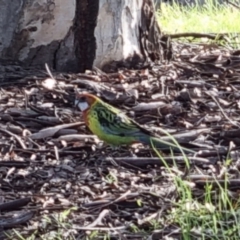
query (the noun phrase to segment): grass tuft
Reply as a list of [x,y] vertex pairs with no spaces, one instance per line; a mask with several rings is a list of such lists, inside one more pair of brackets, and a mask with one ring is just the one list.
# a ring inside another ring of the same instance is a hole
[[237,19],[240,19],[240,10],[226,3],[222,4],[219,4],[212,0],[207,0],[205,4],[201,5],[197,3],[195,6],[191,6],[183,7],[174,1],[172,5],[166,3],[162,3],[160,9],[157,13],[158,19],[160,26],[164,32],[171,33],[190,32],[213,33],[236,33],[240,32],[240,26]]

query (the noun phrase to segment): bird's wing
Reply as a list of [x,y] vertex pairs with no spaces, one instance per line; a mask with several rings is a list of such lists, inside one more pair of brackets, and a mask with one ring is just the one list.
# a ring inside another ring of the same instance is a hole
[[99,106],[95,109],[98,119],[103,131],[107,134],[109,134],[119,136],[135,136],[140,135],[144,133],[145,134],[151,135],[151,132],[150,132],[142,127],[137,123],[133,120],[128,117],[122,112],[120,110],[113,107],[107,104],[105,107],[105,104],[101,106]]

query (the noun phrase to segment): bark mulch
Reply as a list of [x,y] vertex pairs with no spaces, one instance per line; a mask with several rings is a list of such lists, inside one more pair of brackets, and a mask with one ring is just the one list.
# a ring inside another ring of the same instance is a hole
[[[104,73],[97,69],[81,74],[53,73],[54,78],[48,77],[46,72],[34,69],[26,69],[13,65],[0,67],[0,209],[1,213],[0,220],[1,238],[6,240],[6,232],[12,240],[17,232],[26,238],[33,234],[40,239],[55,239],[60,236],[64,239],[83,239],[90,235],[93,230],[98,230],[102,236],[107,232],[112,239],[143,239],[154,233],[151,229],[150,221],[164,216],[178,199],[178,194],[172,177],[176,175],[192,184],[193,196],[198,197],[203,195],[205,184],[211,182],[225,183],[224,178],[228,176],[228,188],[233,194],[233,198],[238,198],[240,186],[239,174],[240,114],[240,52],[231,50],[211,44],[184,44],[175,45],[176,59],[166,64],[155,64],[139,70],[120,69],[113,73]],[[151,147],[139,145],[115,149],[103,144],[87,130],[81,119],[81,113],[74,108],[74,94],[76,89],[97,94],[104,100],[121,109],[141,124],[162,136],[161,128],[172,134],[184,146],[194,148],[198,153],[194,155],[188,154],[190,167],[186,166],[185,158],[181,154],[161,153],[171,170],[172,175]],[[161,238],[176,230],[177,226],[167,223],[161,233]],[[136,234],[133,230],[133,225],[142,230]],[[225,162],[231,158],[231,163],[226,167]],[[154,239],[160,239],[158,234]]]

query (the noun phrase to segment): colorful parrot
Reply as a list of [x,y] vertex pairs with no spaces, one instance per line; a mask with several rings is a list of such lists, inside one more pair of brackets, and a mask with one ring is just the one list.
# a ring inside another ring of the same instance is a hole
[[[118,109],[106,103],[96,96],[88,93],[76,93],[75,106],[83,112],[84,121],[93,134],[97,135],[100,139],[109,144],[117,146],[120,145],[130,145],[134,143],[141,143],[150,145],[154,144],[154,147],[162,149],[162,150],[171,148],[175,152],[182,152],[176,144],[172,143],[162,140],[154,135],[153,133],[139,125],[139,124],[132,119],[128,117],[122,112]],[[195,151],[181,147],[182,150],[186,153],[195,153]]]

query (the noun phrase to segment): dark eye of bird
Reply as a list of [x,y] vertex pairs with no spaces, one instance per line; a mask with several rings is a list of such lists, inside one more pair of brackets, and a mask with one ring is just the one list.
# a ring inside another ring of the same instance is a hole
[[86,97],[83,96],[79,98],[80,103],[81,102],[85,102],[86,101]]

